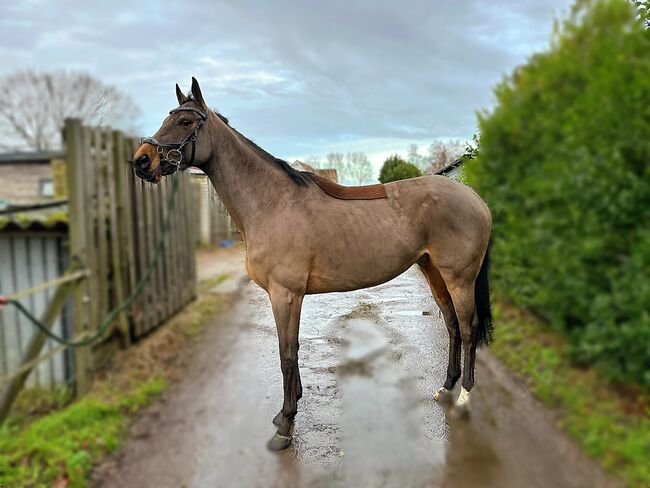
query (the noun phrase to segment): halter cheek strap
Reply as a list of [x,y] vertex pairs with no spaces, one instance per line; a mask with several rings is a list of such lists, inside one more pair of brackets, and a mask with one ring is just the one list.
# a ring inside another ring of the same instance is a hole
[[189,134],[179,143],[161,143],[152,137],[146,137],[141,140],[141,144],[150,144],[156,147],[157,152],[160,154],[162,160],[174,166],[179,169],[183,159],[183,150],[186,145],[191,143],[191,156],[187,166],[192,166],[195,157],[196,139],[198,132],[207,119],[207,114],[195,108],[189,107],[179,107],[169,111],[170,114],[183,111],[190,111],[199,115],[200,119],[193,131]]

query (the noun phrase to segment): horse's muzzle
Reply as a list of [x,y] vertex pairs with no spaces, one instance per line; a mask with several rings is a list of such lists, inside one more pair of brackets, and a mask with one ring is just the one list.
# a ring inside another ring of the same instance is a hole
[[180,170],[178,166],[164,159],[161,159],[159,167],[160,172],[163,176],[167,176],[172,174],[178,170]]
[[160,157],[154,145],[144,143],[135,153],[133,161],[133,166],[135,170],[135,174],[140,178],[148,182],[156,184],[159,183],[163,175],[161,168],[161,162]]
[[150,183],[158,184],[162,178],[163,174],[161,172],[158,167],[156,170],[152,171],[136,166],[134,161],[134,167],[136,176]]
[[135,168],[138,169],[145,171],[148,170],[151,165],[151,159],[150,159],[148,154],[144,153],[141,153],[133,162]]

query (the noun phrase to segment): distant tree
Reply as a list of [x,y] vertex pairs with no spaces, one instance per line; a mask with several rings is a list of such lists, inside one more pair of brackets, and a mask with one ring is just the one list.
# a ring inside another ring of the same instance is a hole
[[465,145],[462,141],[453,141],[438,141],[431,144],[428,151],[428,166],[425,171],[430,174],[450,164],[464,153]]
[[321,168],[323,167],[323,163],[321,159],[319,157],[315,156],[310,156],[305,159],[304,163],[311,166],[316,169]]
[[407,151],[407,161],[412,164],[418,167],[421,171],[426,171],[430,164],[427,157],[419,154],[419,149],[417,144],[410,144]]
[[336,169],[339,179],[342,180],[348,176],[348,167],[346,159],[344,153],[335,152],[331,152],[326,155],[325,167],[330,168]]
[[393,155],[385,161],[380,171],[379,180],[382,183],[386,183],[415,177],[422,176],[422,173],[418,167],[412,163],[404,160],[397,155]]
[[355,184],[360,185],[368,181],[372,178],[372,166],[366,154],[362,152],[348,152],[346,160],[346,165],[347,175]]
[[90,125],[107,125],[123,129],[133,129],[135,119],[139,112],[137,106],[129,96],[87,74],[76,72],[40,72],[32,70],[27,70],[5,76],[0,81],[0,134],[5,149],[15,149],[28,148],[36,150],[50,150],[61,146],[61,133],[65,118],[75,117]]

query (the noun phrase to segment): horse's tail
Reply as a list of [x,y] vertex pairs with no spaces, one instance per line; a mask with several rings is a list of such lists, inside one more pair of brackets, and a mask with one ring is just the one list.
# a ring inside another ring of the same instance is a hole
[[488,345],[491,342],[493,334],[493,320],[491,311],[491,307],[489,283],[488,277],[490,244],[488,244],[481,268],[475,282],[475,301],[476,311],[478,318],[478,346]]

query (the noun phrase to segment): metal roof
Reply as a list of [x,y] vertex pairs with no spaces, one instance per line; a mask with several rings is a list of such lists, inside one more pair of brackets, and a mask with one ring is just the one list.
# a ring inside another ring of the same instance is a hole
[[443,175],[463,163],[463,158],[461,157],[455,160],[451,163],[447,165],[440,169],[436,170],[433,174],[439,175]]
[[17,211],[0,215],[0,233],[15,231],[49,231],[66,232],[68,228],[68,208],[67,204],[63,204],[56,207],[44,208],[28,211],[17,210]]
[[65,151],[26,151],[22,152],[0,153],[0,164],[25,163],[44,163],[48,162],[53,158],[60,158],[65,156]]

